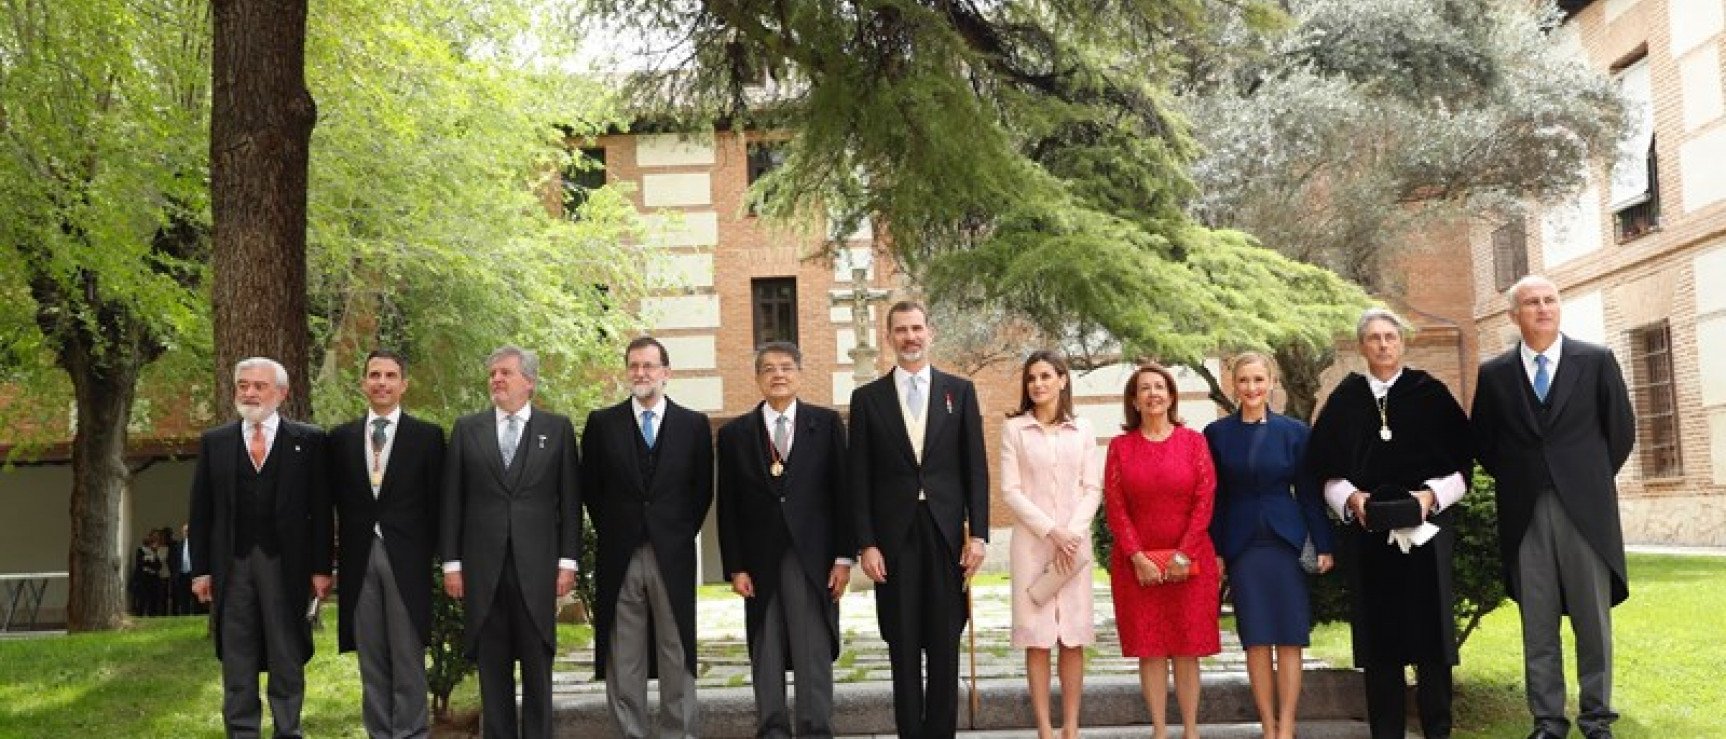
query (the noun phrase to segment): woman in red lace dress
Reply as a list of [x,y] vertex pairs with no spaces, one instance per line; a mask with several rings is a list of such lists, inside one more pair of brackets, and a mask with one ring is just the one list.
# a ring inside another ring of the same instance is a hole
[[1216,479],[1204,436],[1184,426],[1178,416],[1175,380],[1169,370],[1153,364],[1137,368],[1124,389],[1125,432],[1111,441],[1105,465],[1105,500],[1108,523],[1114,538],[1110,569],[1117,625],[1125,657],[1138,657],[1142,691],[1153,719],[1155,739],[1166,738],[1166,703],[1171,660],[1185,737],[1196,737],[1200,679],[1198,659],[1221,651],[1218,624],[1219,578],[1213,546],[1208,534]]

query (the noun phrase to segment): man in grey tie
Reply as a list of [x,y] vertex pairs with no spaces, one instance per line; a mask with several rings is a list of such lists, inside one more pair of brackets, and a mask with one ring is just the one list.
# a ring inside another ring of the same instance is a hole
[[405,358],[391,350],[375,350],[366,358],[361,386],[369,406],[365,415],[330,431],[327,462],[337,516],[341,578],[338,638],[341,652],[358,650],[363,692],[363,717],[368,736],[401,739],[428,736],[427,687],[424,657],[430,634],[432,581],[428,576],[436,543],[439,486],[445,443],[442,428],[403,412],[400,401],[408,386]]
[[1580,712],[1575,723],[1587,739],[1609,739],[1616,715],[1611,706],[1611,608],[1628,597],[1625,555],[1614,479],[1631,452],[1636,437],[1633,411],[1620,367],[1609,349],[1560,334],[1561,303],[1554,283],[1533,274],[1518,281],[1508,292],[1510,318],[1520,330],[1521,342],[1480,366],[1472,417],[1476,454],[1484,469],[1495,477],[1501,553],[1508,590],[1518,604],[1522,622],[1527,700],[1534,724],[1530,739],[1560,739],[1568,734],[1560,634],[1561,616],[1568,615],[1575,638]]
[[[522,737],[551,736],[551,670],[555,639],[556,599],[568,594],[574,585],[581,527],[576,438],[570,421],[564,416],[533,407],[530,402],[539,379],[537,354],[512,345],[495,350],[486,362],[493,409],[460,418],[452,428],[442,479],[440,548],[443,556],[444,586],[448,595],[465,600],[466,651],[478,663],[485,738],[499,739]],[[516,709],[515,669],[521,669],[521,704],[519,722]]]
[[[798,396],[802,355],[794,343],[772,342],[756,350],[755,370],[764,401],[720,429],[718,436],[718,522],[724,568],[735,592],[744,598],[758,720],[757,737],[832,737],[832,666],[839,649],[838,602],[847,585],[856,549],[848,498],[843,424],[835,410],[803,402]],[[796,722],[786,705],[785,670],[795,670]]]
[[[713,498],[713,437],[707,416],[673,403],[664,393],[671,372],[669,354],[658,340],[645,336],[633,340],[624,351],[632,397],[616,405],[591,413],[582,437],[584,500],[598,539],[596,571],[595,655],[597,675],[606,681],[607,697],[620,734],[629,737],[699,737],[695,680],[695,633],[696,539]],[[647,680],[656,667],[661,701],[657,719],[650,723],[646,708]]]

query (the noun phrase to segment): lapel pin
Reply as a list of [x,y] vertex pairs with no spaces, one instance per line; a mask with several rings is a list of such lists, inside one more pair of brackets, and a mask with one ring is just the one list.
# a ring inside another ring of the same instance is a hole
[[547,436],[542,434],[538,436],[538,445],[541,450],[545,449]]
[[945,393],[945,401],[946,413],[950,415],[953,413],[953,398],[950,391]]
[[299,445],[296,444],[294,447],[294,452],[298,452],[301,450]]

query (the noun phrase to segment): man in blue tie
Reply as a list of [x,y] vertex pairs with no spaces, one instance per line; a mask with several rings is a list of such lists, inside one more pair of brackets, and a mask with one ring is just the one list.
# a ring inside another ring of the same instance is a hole
[[[616,405],[595,411],[588,418],[582,437],[584,503],[597,535],[595,649],[596,671],[606,683],[608,703],[621,736],[695,737],[700,735],[695,688],[695,637],[696,539],[713,499],[713,434],[707,416],[673,403],[664,393],[671,373],[669,354],[659,341],[645,335],[632,341],[624,352],[632,397]],[[658,717],[649,718],[646,708],[647,680],[656,668],[660,695]]]
[[1501,553],[1508,590],[1518,604],[1522,622],[1527,702],[1535,725],[1529,739],[1560,739],[1568,734],[1560,618],[1568,614],[1575,639],[1580,711],[1575,722],[1586,739],[1609,739],[1616,715],[1611,706],[1611,608],[1628,597],[1624,548],[1614,478],[1631,453],[1635,436],[1633,411],[1620,367],[1609,349],[1560,334],[1561,299],[1553,282],[1533,274],[1518,281],[1508,292],[1510,317],[1520,331],[1520,343],[1481,365],[1471,419],[1477,456],[1483,467],[1495,477]]

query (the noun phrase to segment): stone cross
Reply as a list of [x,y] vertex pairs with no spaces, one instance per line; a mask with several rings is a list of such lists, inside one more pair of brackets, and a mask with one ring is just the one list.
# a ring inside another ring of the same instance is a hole
[[853,326],[856,339],[854,346],[848,353],[854,365],[854,379],[859,386],[875,378],[875,358],[879,352],[873,347],[870,337],[874,335],[874,325],[869,316],[870,304],[886,301],[891,295],[891,290],[869,287],[866,279],[867,267],[857,266],[852,268],[852,287],[848,289],[833,289],[830,295],[832,304],[836,306],[849,305],[852,311]]

